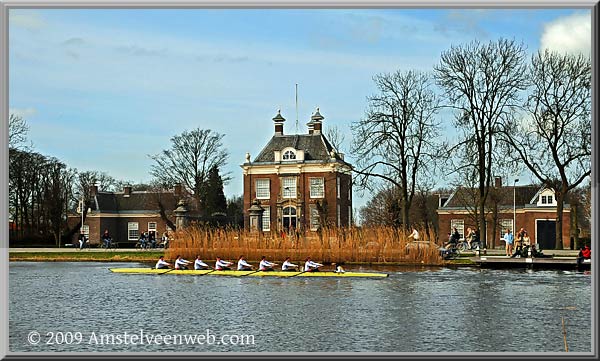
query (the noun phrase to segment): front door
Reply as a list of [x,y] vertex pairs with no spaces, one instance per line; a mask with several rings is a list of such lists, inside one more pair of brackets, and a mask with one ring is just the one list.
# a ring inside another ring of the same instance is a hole
[[541,249],[555,249],[556,231],[556,221],[552,220],[536,220],[537,224],[536,239],[537,243]]

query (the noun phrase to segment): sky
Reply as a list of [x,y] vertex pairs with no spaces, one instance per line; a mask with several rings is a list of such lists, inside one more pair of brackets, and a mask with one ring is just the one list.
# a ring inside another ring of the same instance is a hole
[[[60,159],[73,169],[103,171],[117,179],[140,183],[150,181],[151,155],[169,148],[169,139],[186,130],[209,129],[225,135],[223,141],[230,154],[228,162],[223,168],[233,179],[224,187],[227,198],[243,194],[242,169],[246,151],[254,159],[275,132],[272,120],[279,108],[286,119],[284,134],[307,133],[306,124],[318,106],[324,118],[323,128],[336,126],[345,136],[346,160],[352,163],[354,158],[348,152],[352,137],[350,126],[364,116],[368,96],[375,93],[373,75],[403,70],[431,71],[445,49],[477,39],[485,42],[503,37],[523,42],[530,54],[541,49],[589,53],[591,46],[591,13],[584,9],[473,10],[443,9],[60,9],[10,9],[9,17],[9,111],[26,119],[30,128],[28,137],[37,152]],[[452,138],[452,114],[441,114],[445,137]],[[354,207],[359,208],[371,198],[355,188]],[[298,123],[296,119],[295,88],[298,83]],[[523,181],[528,175],[514,175]],[[440,177],[439,186],[448,181]]]

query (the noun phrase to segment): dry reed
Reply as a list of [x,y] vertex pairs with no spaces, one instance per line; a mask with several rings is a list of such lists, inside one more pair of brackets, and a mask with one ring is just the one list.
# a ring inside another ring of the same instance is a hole
[[227,260],[234,261],[244,254],[249,261],[258,261],[264,255],[270,260],[279,263],[289,256],[293,261],[300,261],[309,256],[314,260],[324,263],[340,262],[353,263],[392,263],[438,265],[444,263],[438,251],[439,246],[435,243],[433,234],[422,234],[420,242],[411,242],[408,234],[403,230],[391,227],[361,228],[325,228],[321,232],[298,236],[285,234],[249,232],[245,230],[223,229],[215,229],[192,226],[177,232],[165,256],[169,259],[174,259],[178,254],[187,259],[194,259],[198,254],[205,260],[213,260],[218,256]]

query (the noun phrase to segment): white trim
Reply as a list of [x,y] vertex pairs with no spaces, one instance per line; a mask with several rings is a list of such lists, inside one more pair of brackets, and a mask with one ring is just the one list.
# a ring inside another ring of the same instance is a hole
[[249,166],[245,165],[242,167],[244,175],[267,175],[285,173],[295,174],[308,173],[336,172],[344,174],[352,174],[352,168],[334,162],[332,163],[310,164],[298,163],[294,163],[262,165],[255,165]]
[[[160,218],[161,217],[159,213],[152,214],[148,213],[143,214],[125,213],[127,214],[111,213],[96,213],[92,215],[88,214],[85,218],[147,218],[156,217]],[[74,216],[68,216],[74,218],[76,217]]]
[[[254,184],[256,196],[257,199],[270,199],[270,178],[256,178]],[[266,181],[267,185],[266,187],[267,191],[267,196],[259,196],[259,192],[258,191],[259,189],[258,185],[259,181],[264,182],[262,181]]]

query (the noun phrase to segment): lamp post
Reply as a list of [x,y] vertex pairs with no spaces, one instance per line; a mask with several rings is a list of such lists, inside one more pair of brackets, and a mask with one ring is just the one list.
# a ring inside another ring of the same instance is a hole
[[516,184],[519,180],[518,178],[516,179],[514,179],[513,190],[513,235],[515,234],[516,226]]

